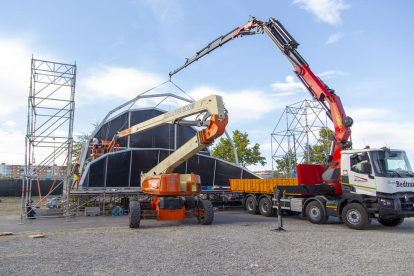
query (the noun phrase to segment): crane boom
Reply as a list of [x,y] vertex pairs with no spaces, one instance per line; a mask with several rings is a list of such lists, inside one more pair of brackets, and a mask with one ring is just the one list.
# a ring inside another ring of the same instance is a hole
[[271,17],[268,22],[261,21],[253,17],[253,19],[243,26],[234,30],[227,34],[218,38],[199,51],[182,66],[170,73],[170,77],[177,73],[199,59],[238,36],[260,34],[265,33],[294,67],[295,73],[314,99],[320,102],[326,112],[328,117],[332,120],[335,130],[334,135],[330,138],[333,143],[330,156],[328,158],[327,169],[324,175],[324,180],[334,180],[339,178],[339,172],[341,160],[341,151],[349,147],[353,144],[348,140],[350,137],[353,120],[346,115],[339,96],[336,95],[334,90],[330,89],[322,80],[313,73],[308,64],[300,54],[296,50],[299,45],[279,21]]

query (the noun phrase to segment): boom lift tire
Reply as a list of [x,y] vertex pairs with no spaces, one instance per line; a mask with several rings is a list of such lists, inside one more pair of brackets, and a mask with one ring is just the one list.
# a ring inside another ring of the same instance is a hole
[[261,214],[262,215],[266,217],[270,217],[274,215],[274,213],[275,209],[272,206],[271,202],[268,197],[263,197],[259,202],[259,210]]
[[136,200],[131,200],[130,198],[129,209],[129,222],[130,228],[139,228],[140,224],[141,214],[141,208],[140,203],[135,199]]
[[400,225],[404,222],[404,218],[400,218],[388,219],[379,218],[378,221],[380,223],[384,226],[392,227],[396,227]]
[[362,230],[366,229],[370,226],[371,222],[368,212],[366,210],[361,204],[357,203],[349,203],[351,204],[346,205],[342,211],[342,218],[344,222],[349,228],[353,229]]
[[245,203],[246,209],[248,213],[253,214],[258,214],[259,212],[258,207],[256,203],[256,200],[251,196],[249,197],[248,197]]
[[201,217],[202,216],[198,216],[198,222],[202,225],[209,225],[213,222],[214,218],[214,210],[213,206],[211,202],[207,200],[200,200],[199,205],[199,209],[205,210],[204,211],[204,215]]
[[311,201],[306,207],[306,215],[309,221],[314,224],[323,224],[327,222],[329,217],[326,214],[324,207],[317,201]]
[[186,208],[189,209],[194,209],[196,206],[195,200],[194,196],[187,196],[185,197],[186,203]]

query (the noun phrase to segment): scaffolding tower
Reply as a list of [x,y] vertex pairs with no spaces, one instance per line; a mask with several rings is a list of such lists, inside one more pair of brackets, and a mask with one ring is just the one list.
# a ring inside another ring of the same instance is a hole
[[[287,173],[289,177],[296,177],[294,172],[296,171],[294,164],[300,164],[304,163],[308,164],[312,164],[311,156],[316,156],[321,155],[325,156],[329,155],[330,149],[323,148],[321,141],[322,138],[329,138],[319,136],[319,130],[328,128],[328,120],[325,111],[318,101],[306,100],[286,106],[286,107],[271,135],[272,169],[275,173],[276,160],[278,160],[286,158],[288,163]],[[322,146],[322,153],[310,153],[312,144]]]
[[[31,64],[30,88],[28,100],[27,133],[25,139],[25,156],[24,175],[22,187],[21,219],[30,217],[30,209],[45,206],[49,194],[63,184],[63,211],[59,212],[59,217],[64,216],[68,217],[70,192],[73,142],[73,129],[75,102],[76,62],[74,65],[41,60],[37,60],[32,57]],[[40,185],[39,180],[55,180],[48,194],[42,196],[40,192]],[[39,190],[39,202],[33,204],[31,195],[32,187]]]

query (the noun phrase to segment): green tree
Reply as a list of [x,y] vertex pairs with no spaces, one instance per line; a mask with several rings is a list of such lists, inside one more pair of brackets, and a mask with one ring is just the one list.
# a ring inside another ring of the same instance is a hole
[[[331,143],[332,143],[329,139],[329,137],[333,137],[334,131],[328,128],[322,128],[319,132],[319,142],[318,144],[313,146],[311,144],[309,147],[309,164],[325,164],[327,160],[326,153],[330,152]],[[303,163],[306,164],[308,163],[307,152],[305,152],[305,157],[304,155]]]
[[82,135],[77,135],[73,145],[73,151],[72,160],[74,163],[77,159],[78,161],[78,157],[81,153],[82,148],[85,143],[88,142],[89,135],[84,133],[80,134]]
[[12,180],[13,178],[0,174],[0,181],[7,180]]
[[[291,172],[296,169],[297,163],[296,159],[292,150],[290,150],[280,159],[276,160],[276,165],[277,171],[273,172],[273,177],[278,178],[283,178],[290,177],[288,172]],[[290,166],[289,168],[289,164],[290,162]]]
[[[250,146],[250,141],[247,133],[242,133],[238,130],[234,130],[232,139],[234,143],[237,150],[238,160],[240,165],[244,167],[251,165],[255,165],[259,163],[263,166],[266,164],[265,157],[261,156],[260,150],[260,146],[257,142],[253,147]],[[235,157],[233,149],[231,144],[229,140],[221,137],[219,142],[212,150],[213,155],[218,158],[234,163],[235,163]]]

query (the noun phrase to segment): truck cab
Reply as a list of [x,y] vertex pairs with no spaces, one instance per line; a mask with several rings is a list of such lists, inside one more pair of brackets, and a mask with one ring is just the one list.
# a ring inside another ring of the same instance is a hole
[[404,217],[414,216],[414,173],[408,159],[405,151],[399,150],[391,150],[387,148],[375,149],[367,149],[358,150],[345,150],[341,152],[341,180],[342,184],[343,198],[359,198],[365,202],[370,202],[366,206],[367,211],[371,214],[371,218],[376,217],[380,222],[389,221],[403,221]]

